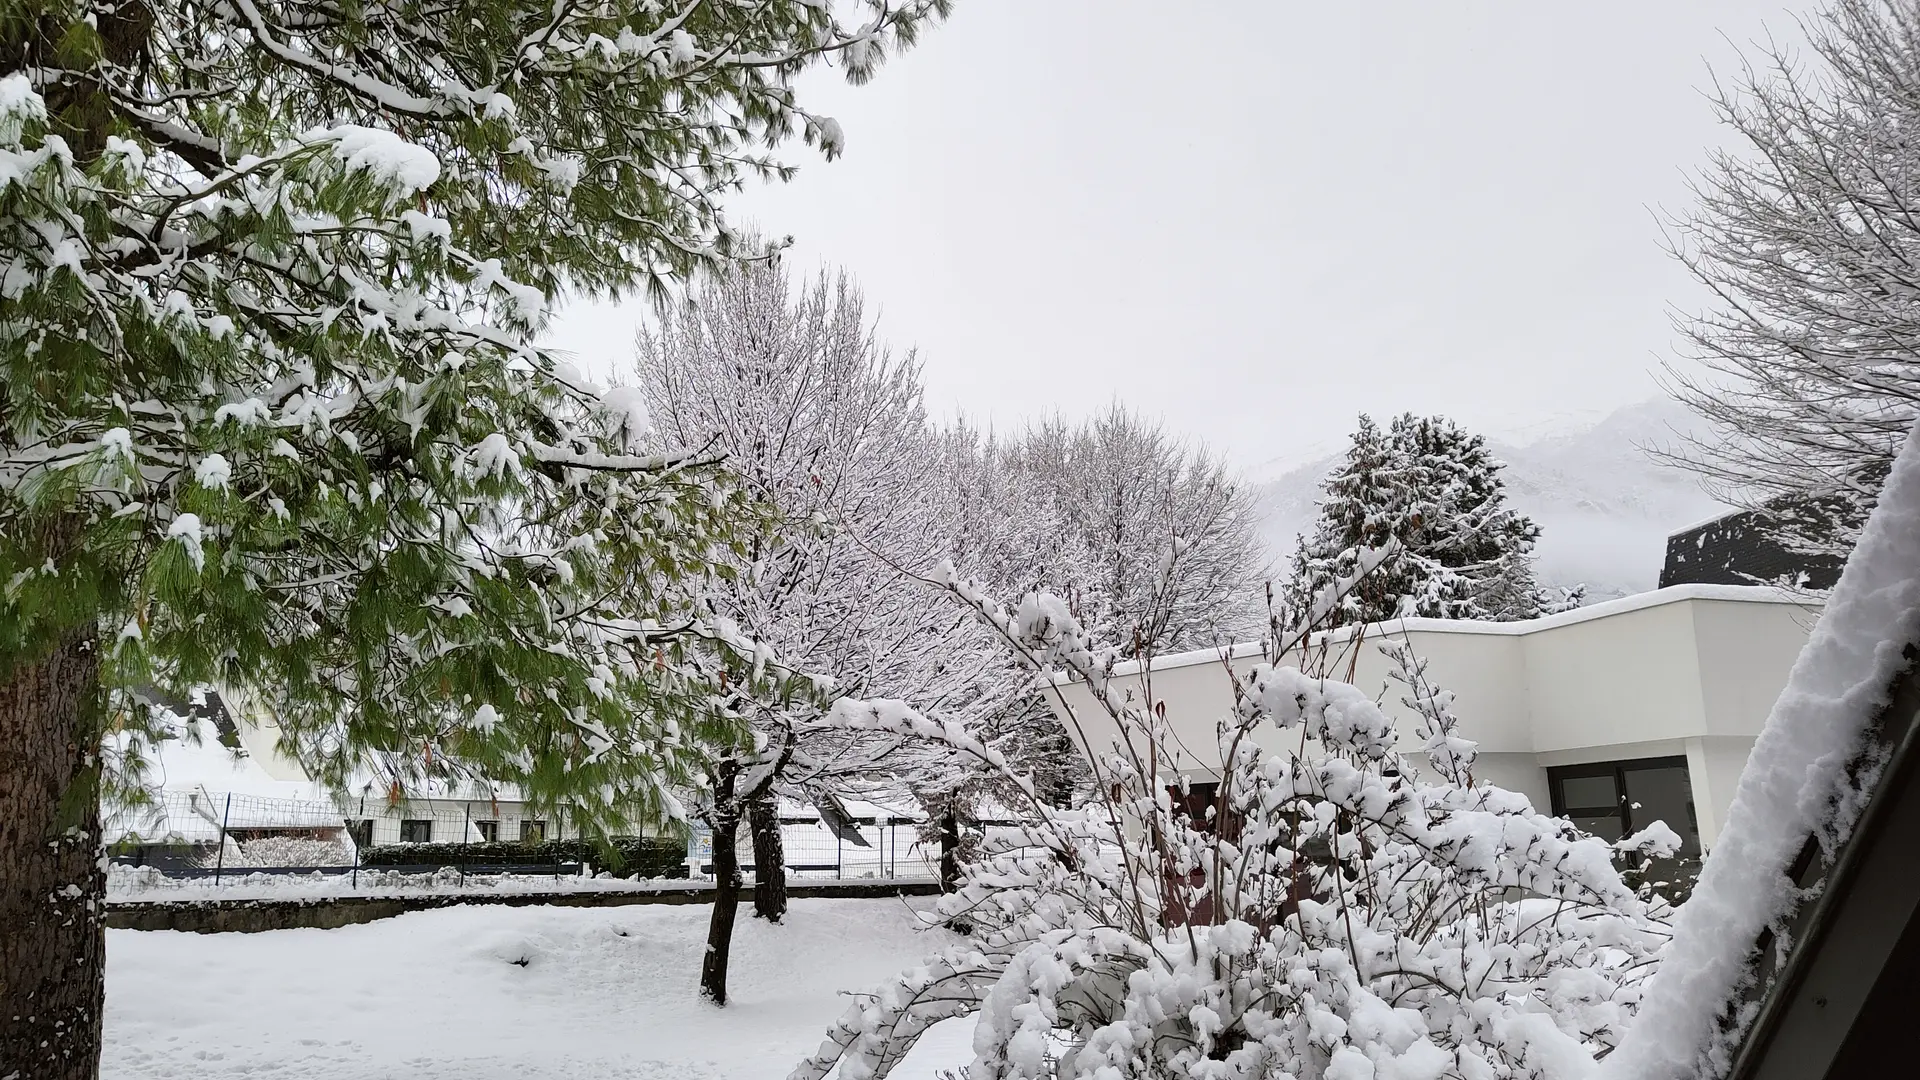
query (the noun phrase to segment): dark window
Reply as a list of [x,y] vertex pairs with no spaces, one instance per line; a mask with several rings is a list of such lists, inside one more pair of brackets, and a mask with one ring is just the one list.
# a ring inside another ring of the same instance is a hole
[[1623,769],[1628,819],[1634,832],[1656,821],[1663,822],[1683,839],[1680,858],[1695,858],[1700,854],[1697,819],[1687,767],[1683,761],[1673,765]]
[[532,842],[546,839],[546,822],[542,820],[522,820],[520,824],[520,838],[522,842]]
[[347,830],[350,837],[356,847],[364,848],[373,846],[373,827],[374,823],[372,819],[354,819],[347,822]]
[[1699,856],[1698,826],[1685,757],[1606,762],[1549,769],[1553,813],[1611,843],[1641,830],[1661,820],[1682,839],[1681,859]]
[[1217,782],[1190,782],[1184,795],[1177,786],[1171,787],[1169,793],[1177,813],[1184,813],[1198,831],[1211,835],[1218,832],[1230,841],[1238,838],[1240,824],[1230,812],[1224,830],[1219,830],[1217,821],[1219,786]]
[[420,819],[406,819],[401,822],[400,833],[400,840],[404,843],[427,843],[432,841],[432,820]]
[[482,841],[492,842],[498,840],[498,820],[478,820],[473,823]]

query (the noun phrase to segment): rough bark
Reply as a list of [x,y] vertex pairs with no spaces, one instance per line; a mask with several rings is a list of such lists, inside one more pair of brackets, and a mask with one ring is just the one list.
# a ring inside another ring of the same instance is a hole
[[770,796],[754,799],[748,806],[748,815],[755,866],[754,915],[778,924],[786,912],[788,904],[783,840],[781,835],[776,800]]
[[[99,805],[99,764],[101,701],[97,628],[88,612],[50,641],[27,635],[32,644],[18,655],[0,655],[0,1080],[91,1080],[98,1075],[104,993],[104,876]],[[54,129],[83,168],[99,157],[115,127],[117,110],[95,68],[50,86],[46,101]],[[133,67],[147,54],[154,18],[143,0],[126,0],[89,13],[98,39],[98,66]],[[0,71],[58,62],[52,53],[65,28],[44,14],[39,18],[12,18],[0,29]],[[45,529],[37,538],[50,564],[61,564],[83,541],[84,520],[70,516],[31,524],[17,517],[0,525],[11,531]]]
[[731,762],[721,762],[714,790],[714,807],[707,820],[712,831],[713,866],[715,877],[714,901],[711,913],[707,948],[703,957],[700,985],[701,994],[718,1005],[725,1006],[727,998],[727,975],[731,938],[743,882],[736,850],[740,813],[733,794],[739,766]]
[[91,628],[66,632],[45,655],[28,658],[0,674],[0,1078],[27,1080],[92,1080],[98,1073],[103,998],[105,875],[101,865],[98,778],[99,657]]

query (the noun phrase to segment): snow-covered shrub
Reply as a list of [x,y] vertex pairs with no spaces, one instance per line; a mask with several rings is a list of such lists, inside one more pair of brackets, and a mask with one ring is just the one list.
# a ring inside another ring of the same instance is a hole
[[[1666,938],[1665,904],[1647,902],[1621,881],[1608,844],[1534,811],[1524,797],[1473,779],[1474,747],[1416,659],[1398,652],[1408,703],[1420,717],[1421,768],[1398,752],[1395,726],[1374,700],[1353,686],[1281,664],[1299,639],[1270,636],[1262,663],[1234,672],[1235,709],[1215,725],[1223,767],[1208,801],[1171,775],[1165,763],[1191,758],[1171,734],[1166,703],[1115,677],[1113,659],[1097,654],[1061,599],[1030,594],[1010,613],[949,573],[943,584],[977,610],[1030,666],[1082,682],[1103,715],[1076,726],[1111,720],[1122,734],[1091,754],[1103,800],[1069,812],[1032,799],[1027,827],[996,830],[938,916],[971,927],[971,937],[853,1004],[793,1080],[883,1078],[930,1025],[952,1017],[976,1016],[970,1080],[1041,1077],[1320,1080],[1477,1080],[1578,1077],[1613,1043],[1635,1008],[1650,959]],[[1000,769],[1006,760],[962,730],[896,701],[842,701],[827,722],[934,739]],[[1669,837],[1647,833],[1627,845],[1658,850]]]
[[223,866],[239,868],[264,867],[314,867],[351,865],[353,861],[350,851],[337,840],[295,835],[273,835],[229,843]]

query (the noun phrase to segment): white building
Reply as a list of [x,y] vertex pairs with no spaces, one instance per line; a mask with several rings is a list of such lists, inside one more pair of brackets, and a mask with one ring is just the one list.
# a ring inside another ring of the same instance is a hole
[[187,737],[167,740],[149,750],[148,780],[157,791],[153,805],[113,811],[104,823],[107,842],[133,846],[210,845],[224,835],[242,842],[267,836],[304,836],[340,842],[342,860],[352,862],[352,848],[411,842],[450,843],[571,838],[582,833],[564,814],[529,810],[510,786],[425,784],[397,799],[385,787],[365,780],[343,797],[310,779],[300,765],[280,750],[280,732],[271,711],[230,692],[192,706]]
[[[1538,809],[1564,815],[1601,836],[1616,837],[1660,819],[1702,848],[1711,845],[1722,827],[1741,769],[1818,614],[1818,604],[1767,586],[1680,585],[1530,621],[1504,623],[1411,619],[1370,627],[1356,650],[1351,631],[1336,631],[1315,642],[1340,657],[1337,675],[1378,696],[1399,723],[1403,752],[1418,767],[1422,758],[1411,712],[1400,703],[1406,689],[1388,676],[1392,666],[1373,642],[1385,637],[1405,638],[1428,663],[1428,680],[1456,694],[1454,710],[1480,751],[1475,776],[1527,795]],[[1162,701],[1182,758],[1166,771],[1202,784],[1218,778],[1215,723],[1232,708],[1227,662],[1244,671],[1258,658],[1257,645],[1155,658],[1146,673],[1135,663],[1117,669],[1133,692]],[[1119,733],[1082,686],[1066,683],[1051,700],[1064,722],[1081,724],[1096,748],[1114,743]],[[1294,741],[1271,727],[1255,736],[1269,751],[1283,750]]]

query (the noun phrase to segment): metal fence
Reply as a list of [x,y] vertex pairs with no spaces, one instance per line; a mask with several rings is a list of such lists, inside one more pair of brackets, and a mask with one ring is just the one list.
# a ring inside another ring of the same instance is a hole
[[[858,840],[834,833],[815,817],[782,817],[781,826],[783,852],[788,878],[815,879],[937,879],[940,860],[940,845],[920,843],[920,821],[857,819],[851,832]],[[741,870],[750,873],[756,869],[748,830],[743,824],[737,850]],[[710,848],[702,845],[702,875],[711,876]]]
[[[351,875],[354,885],[367,869],[429,874],[451,867],[462,874],[576,875],[591,869],[591,854],[581,845],[543,842],[584,840],[587,832],[565,813],[533,813],[518,803],[489,800],[421,799],[390,806],[384,799],[325,802],[272,798],[246,794],[174,789],[162,791],[144,805],[113,809],[103,822],[112,862],[125,866],[150,866],[169,878],[203,879],[212,884],[259,875]],[[938,842],[922,843],[922,822],[905,816],[855,819],[838,834],[812,815],[788,814],[781,825],[787,876],[794,879],[937,879],[942,855]],[[697,830],[682,861],[669,867],[657,860],[651,871],[683,879],[711,877],[711,839]],[[743,822],[736,851],[743,872],[754,871],[750,835]]]
[[[192,789],[162,791],[141,805],[113,808],[102,822],[110,856],[115,864],[153,867],[169,877],[233,879],[253,874],[354,874],[371,867],[408,873],[431,873],[450,866],[464,873],[579,874],[582,864],[553,853],[541,841],[580,837],[580,830],[566,816],[526,814],[518,804],[484,800],[421,799],[390,806],[385,800],[332,802],[306,801]],[[418,862],[406,859],[405,851],[416,848],[423,853]]]

